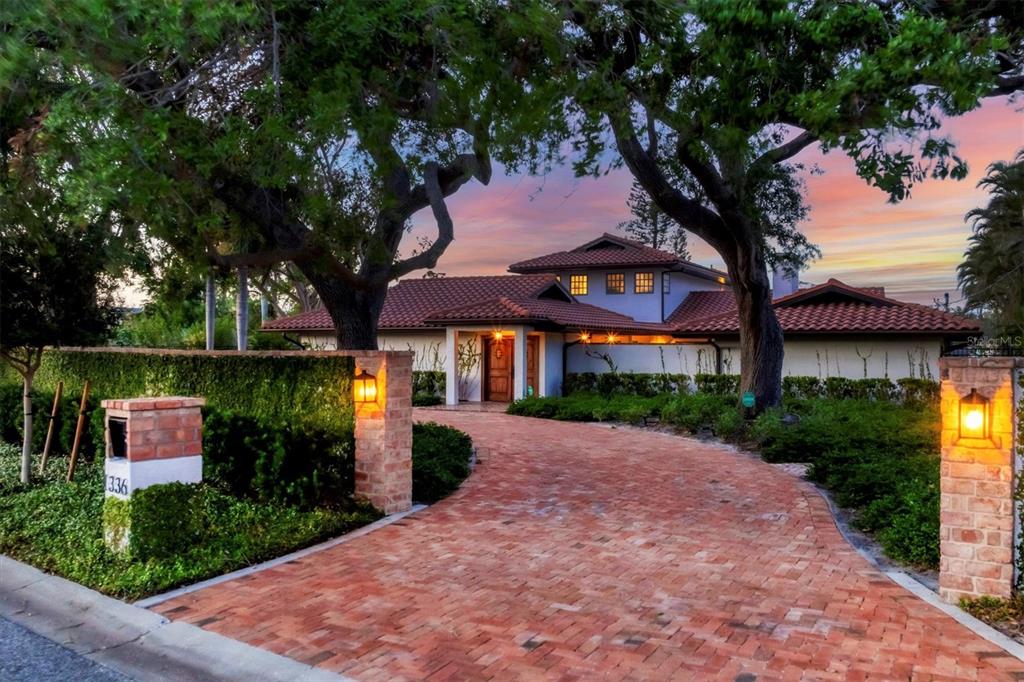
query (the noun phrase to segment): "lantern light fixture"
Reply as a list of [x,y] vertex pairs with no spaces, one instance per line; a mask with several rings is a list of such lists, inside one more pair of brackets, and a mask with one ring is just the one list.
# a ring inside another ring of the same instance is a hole
[[585,331],[581,331],[579,335],[579,341],[585,344],[589,343],[591,339],[590,333]]
[[364,370],[360,369],[353,379],[353,385],[354,399],[356,403],[375,403],[377,400],[377,382],[375,377]]
[[973,387],[968,395],[960,399],[960,407],[959,432],[960,438],[983,439],[988,437],[989,429],[989,401]]
[[618,339],[618,335],[613,332],[609,332],[606,336],[608,344],[615,344]]
[[492,336],[495,341],[502,341],[504,337],[504,331],[499,329],[493,331]]

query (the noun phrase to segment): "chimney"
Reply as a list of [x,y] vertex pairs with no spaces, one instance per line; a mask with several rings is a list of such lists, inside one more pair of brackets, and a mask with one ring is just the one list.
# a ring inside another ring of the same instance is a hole
[[775,267],[772,277],[772,296],[773,300],[795,293],[799,288],[799,275],[798,271],[780,265]]

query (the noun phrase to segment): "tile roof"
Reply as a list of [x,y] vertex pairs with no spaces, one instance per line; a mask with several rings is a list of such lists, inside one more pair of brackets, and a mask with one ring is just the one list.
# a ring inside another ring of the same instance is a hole
[[731,290],[721,291],[696,291],[689,293],[675,310],[668,316],[666,323],[673,326],[681,325],[688,321],[728,312],[736,308],[735,298]]
[[499,298],[436,312],[427,319],[435,324],[456,323],[488,323],[517,322],[550,323],[573,330],[604,330],[627,333],[671,334],[671,327],[665,324],[641,322],[627,316],[599,307],[574,301],[558,300],[547,298],[513,299],[504,296]]
[[660,267],[683,270],[708,279],[728,278],[726,273],[694,264],[668,252],[650,247],[640,242],[605,232],[601,237],[567,251],[556,252],[514,263],[509,266],[509,271],[521,273],[538,272],[550,272],[561,269],[612,267]]
[[[774,301],[775,311],[784,333],[967,333],[980,331],[979,322],[918,304],[887,298],[879,287],[857,288],[831,278],[826,283],[798,291]],[[677,333],[702,334],[738,334],[739,320],[735,304],[723,311],[700,315],[701,311],[727,306],[725,301],[709,295],[719,292],[695,292],[689,296],[701,295],[692,302],[687,298],[669,318]]]
[[[426,327],[425,319],[438,310],[480,302],[504,296],[523,298],[535,296],[546,289],[559,284],[553,275],[535,274],[531,275],[513,275],[452,277],[402,280],[389,289],[379,320],[379,328],[384,329],[393,329]],[[262,326],[265,330],[294,331],[332,330],[333,326],[326,310],[321,308],[296,315],[269,321]]]

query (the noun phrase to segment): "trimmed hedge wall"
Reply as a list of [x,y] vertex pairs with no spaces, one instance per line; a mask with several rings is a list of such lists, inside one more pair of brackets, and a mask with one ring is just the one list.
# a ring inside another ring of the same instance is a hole
[[86,379],[91,381],[91,393],[98,399],[167,395],[203,396],[211,408],[233,411],[268,422],[308,425],[339,432],[352,431],[354,424],[354,408],[350,385],[355,366],[353,357],[320,355],[302,351],[287,354],[278,352],[215,353],[155,351],[51,350],[45,352],[35,383],[37,390],[53,391],[58,381],[63,380],[65,395],[78,396]]
[[[614,395],[631,395],[650,397],[661,394],[705,393],[719,396],[736,395],[739,391],[739,375],[715,374],[696,374],[691,385],[689,376],[679,374],[633,373],[586,373],[568,373],[563,388],[563,395],[594,394],[607,397]],[[885,378],[852,379],[841,377],[830,377],[823,379],[811,376],[788,376],[783,378],[783,393],[785,397],[798,399],[817,398],[852,398],[922,403],[938,401],[939,383],[933,380],[904,378],[895,382]]]
[[[354,358],[310,353],[217,353],[156,351],[46,350],[35,383],[33,397],[36,418],[33,431],[34,451],[42,451],[56,382],[63,380],[65,385],[54,447],[55,456],[71,451],[82,387],[87,378],[92,384],[88,404],[89,423],[80,451],[85,459],[102,455],[104,411],[99,406],[103,399],[163,395],[201,396],[206,398],[204,438],[204,477],[235,495],[308,507],[345,504],[354,490],[354,408],[351,391]],[[21,385],[0,383],[0,439],[14,443],[21,442]]]

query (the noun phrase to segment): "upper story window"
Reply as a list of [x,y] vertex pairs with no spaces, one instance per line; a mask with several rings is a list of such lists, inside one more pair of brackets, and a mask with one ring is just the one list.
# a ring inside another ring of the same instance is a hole
[[606,294],[625,294],[625,277],[624,273],[608,273],[606,276]]
[[634,290],[636,294],[652,294],[654,290],[654,274],[651,272],[636,272],[634,280]]
[[578,295],[587,295],[588,291],[588,275],[584,274],[574,274],[570,276],[570,293],[575,296]]
[[662,294],[669,294],[671,289],[671,274],[665,271],[662,275]]

